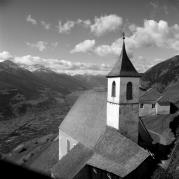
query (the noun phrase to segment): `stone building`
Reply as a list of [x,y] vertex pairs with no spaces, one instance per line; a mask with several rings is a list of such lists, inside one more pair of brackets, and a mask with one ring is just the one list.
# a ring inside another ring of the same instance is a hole
[[118,178],[125,177],[138,167],[149,155],[149,153],[138,145],[138,134],[139,112],[139,78],[140,76],[134,67],[127,55],[125,47],[124,36],[123,37],[123,45],[120,57],[109,74],[107,75],[108,85],[107,93],[101,90],[95,91],[88,91],[81,95],[69,112],[59,127],[59,161],[54,167],[52,172],[54,177],[61,178]]

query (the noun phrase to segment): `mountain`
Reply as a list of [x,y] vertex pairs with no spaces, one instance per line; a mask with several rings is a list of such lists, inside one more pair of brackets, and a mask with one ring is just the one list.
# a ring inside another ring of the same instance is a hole
[[8,119],[25,113],[30,109],[36,110],[37,108],[43,110],[60,101],[60,102],[64,101],[66,96],[76,91],[78,91],[90,89],[96,86],[102,86],[106,83],[103,76],[78,75],[73,76],[65,74],[60,74],[52,71],[42,66],[38,66],[36,71],[30,71],[26,68],[14,63],[8,60],[0,63],[0,119]]
[[107,81],[104,75],[75,75],[74,78],[77,79],[77,80],[82,82],[86,84],[88,88],[99,87],[106,87],[107,85]]
[[156,88],[161,92],[163,92],[167,87],[172,86],[179,81],[179,55],[177,55],[160,63],[152,67],[143,74],[141,81],[141,85],[142,87],[147,89],[151,87],[155,87]]
[[81,81],[77,79],[72,76],[65,74],[59,74],[49,70],[38,70],[33,72],[34,75],[43,82],[43,84],[47,86],[47,87],[60,92],[63,94],[66,94],[75,91],[80,90],[84,90],[88,88],[88,85],[84,82]]
[[32,98],[36,98],[39,94],[39,90],[43,88],[44,88],[44,84],[31,72],[27,70],[20,67],[14,63],[10,61],[5,61],[0,63],[0,90],[4,90],[15,89],[17,90],[27,98],[27,99]]

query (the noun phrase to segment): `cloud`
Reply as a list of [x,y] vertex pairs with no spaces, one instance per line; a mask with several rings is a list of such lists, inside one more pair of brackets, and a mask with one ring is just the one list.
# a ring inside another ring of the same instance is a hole
[[[131,31],[131,35],[127,37],[126,38],[126,47],[129,54],[132,54],[133,51],[138,48],[143,47],[148,47],[155,46],[160,48],[164,48],[173,49],[178,51],[179,49],[179,26],[178,24],[172,25],[174,26],[169,26],[167,22],[163,20],[158,21],[158,22],[154,20],[144,20],[144,24],[143,27],[137,26],[133,24],[128,26]],[[115,41],[108,45],[106,44],[97,46],[94,50],[95,53],[101,56],[103,56],[111,54],[119,55],[121,50],[122,44],[122,39],[120,38],[115,40]]]
[[35,48],[39,50],[41,52],[47,49],[47,47],[48,43],[43,41],[39,41],[35,43],[33,43],[27,42],[26,45],[32,47],[30,48]]
[[114,14],[110,14],[112,15],[108,15],[99,17],[95,17],[94,24],[93,24],[90,26],[91,32],[98,36],[100,36],[107,32],[111,32],[117,30],[121,25],[122,27],[122,18]]
[[46,21],[40,21],[41,25],[47,30],[51,29],[50,28],[50,24],[45,22]]
[[71,29],[75,27],[75,25],[81,25],[86,28],[90,29],[90,31],[94,34],[98,36],[100,36],[106,33],[107,32],[111,32],[116,30],[122,27],[122,22],[123,24],[122,18],[114,14],[109,14],[111,15],[107,15],[99,17],[95,17],[94,19],[94,23],[91,22],[91,20],[87,19],[86,20],[78,19],[74,21],[67,21],[63,24],[60,20],[57,27],[58,27],[58,29],[59,33],[68,33],[72,30]]
[[61,33],[66,33],[70,32],[73,27],[75,26],[75,22],[73,21],[68,21],[63,24],[62,23],[60,20],[58,23],[57,29],[58,27],[58,32]]
[[80,24],[87,28],[90,27],[91,23],[91,21],[89,19],[85,20],[78,19],[76,22],[76,24]]
[[95,45],[95,40],[86,40],[78,44],[74,47],[75,48],[71,50],[71,53],[82,52],[86,52],[92,50]]
[[111,66],[106,64],[99,64],[89,63],[73,62],[66,60],[62,59],[58,59],[42,58],[38,56],[34,56],[28,55],[18,57],[12,56],[9,52],[5,51],[1,52],[0,53],[0,61],[9,60],[31,71],[33,71],[38,70],[41,66],[44,70],[44,67],[58,73],[67,73],[72,75],[77,74],[89,74],[93,75],[100,74],[107,74],[111,68]]
[[26,19],[27,22],[31,22],[33,25],[37,24],[37,21],[30,16],[32,15],[29,14]]
[[144,22],[144,26],[142,27],[137,27],[135,32],[134,33],[131,37],[129,37],[133,42],[133,43],[136,47],[147,46],[155,46],[165,48],[170,48],[175,50],[179,50],[179,45],[178,47],[179,41],[179,26],[178,24],[172,25],[174,26],[169,26],[167,22],[163,20],[160,20],[159,22],[152,20],[145,20]]
[[2,51],[4,52],[0,52],[0,62],[7,60],[11,60],[12,59],[12,55],[8,52],[6,51]]

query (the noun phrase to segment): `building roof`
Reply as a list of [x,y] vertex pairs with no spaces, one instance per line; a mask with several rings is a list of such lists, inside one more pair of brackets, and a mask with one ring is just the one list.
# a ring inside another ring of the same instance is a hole
[[93,148],[89,148],[80,143],[79,143],[65,156],[59,161],[53,169],[53,175],[60,178],[72,178],[86,165],[90,165],[117,175],[123,177],[130,173],[136,168],[147,158],[149,154],[135,143],[129,139],[119,133],[117,130],[110,127],[106,127],[105,131],[100,137],[100,138],[96,144]]
[[115,129],[111,127],[106,127],[106,129],[104,133],[100,138],[97,143],[94,149],[94,154],[88,162],[88,164],[101,169],[122,177],[123,177],[130,173],[131,172],[141,164],[149,155],[145,150],[132,141],[121,134]]
[[50,145],[46,147],[48,148],[44,148],[41,152],[40,150],[38,156],[36,156],[29,166],[30,168],[39,172],[41,172],[49,175],[51,172],[51,168],[57,163],[59,159],[58,160],[59,146],[59,142],[60,141],[56,140],[51,143],[48,144]]
[[163,106],[170,105],[170,103],[171,103],[169,98],[166,96],[162,96],[156,101],[161,105],[159,106]]
[[71,151],[60,160],[59,160],[57,164],[53,167],[52,172],[55,177],[65,179],[69,179],[74,177],[87,163],[87,162],[93,154],[94,153],[93,150],[90,149],[84,146],[83,144],[79,143],[71,150]]
[[147,103],[148,104],[157,102],[157,101],[161,96],[161,95],[156,89],[152,88],[148,89],[141,97],[140,95],[139,102],[142,103]]
[[[98,92],[90,90],[81,95],[68,114],[61,124],[59,128],[61,130],[87,148],[92,150],[93,154],[85,163],[93,166],[107,171],[123,177],[129,173],[133,170],[148,157],[148,153],[140,147],[135,143],[121,134],[115,129],[106,126],[106,92],[98,91]],[[74,160],[75,164],[77,159]],[[70,158],[71,162],[73,160]],[[78,161],[81,167],[80,162]],[[85,148],[82,149],[85,150]]]
[[94,146],[101,135],[104,132],[106,124],[106,92],[97,91],[90,90],[81,95],[77,100],[61,124],[59,128],[64,132],[75,139],[83,144],[88,147],[94,147]]
[[[138,73],[133,65],[130,60],[128,56],[125,48],[125,43],[123,39],[123,44],[120,56],[118,60],[115,64],[111,71],[110,72],[107,76],[108,77],[140,77],[140,74]],[[124,40],[124,37],[123,38]]]

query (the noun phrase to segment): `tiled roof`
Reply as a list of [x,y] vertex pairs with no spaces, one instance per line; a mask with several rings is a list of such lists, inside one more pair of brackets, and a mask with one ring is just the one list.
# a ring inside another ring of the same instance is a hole
[[149,154],[143,149],[129,139],[120,134],[117,130],[110,127],[106,127],[104,134],[102,134],[99,140],[95,146],[91,149],[87,147],[80,143],[79,143],[65,156],[59,161],[53,169],[53,175],[60,178],[72,178],[87,164],[106,171],[122,177],[126,176],[136,168],[147,158]]
[[156,89],[152,88],[148,89],[142,96],[141,95],[139,99],[140,103],[150,103],[148,104],[156,102],[160,97],[161,95]]
[[118,60],[115,64],[111,71],[107,76],[108,77],[140,77],[140,74],[138,73],[133,65],[130,60],[127,54],[125,47],[125,43],[123,42],[122,50],[120,56]]
[[117,175],[121,177],[125,176],[131,172],[136,168],[147,158],[149,154],[143,149],[135,143],[129,139],[122,135],[115,129],[110,127],[106,127],[106,129],[104,133],[100,138],[94,149],[95,154],[92,157],[88,162],[88,164]]
[[167,95],[163,94],[162,95],[157,101],[161,106],[163,106],[170,105],[171,101]]

